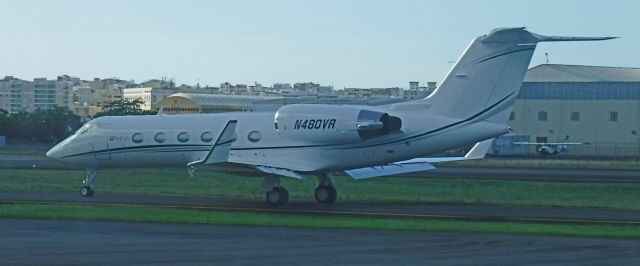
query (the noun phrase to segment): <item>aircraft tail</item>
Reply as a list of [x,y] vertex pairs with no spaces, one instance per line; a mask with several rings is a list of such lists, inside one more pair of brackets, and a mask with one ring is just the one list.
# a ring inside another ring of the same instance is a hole
[[472,117],[477,117],[490,122],[505,124],[511,111],[537,43],[552,41],[576,41],[607,40],[615,37],[567,37],[545,36],[532,33],[522,28],[501,28],[494,30],[489,34],[478,37],[472,41],[436,91],[425,99],[431,104],[430,109],[432,113],[453,117],[466,119]]

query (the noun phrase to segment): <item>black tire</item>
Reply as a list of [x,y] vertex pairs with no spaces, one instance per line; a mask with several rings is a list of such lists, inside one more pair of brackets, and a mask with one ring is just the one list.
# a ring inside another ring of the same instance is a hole
[[286,204],[288,202],[289,196],[288,192],[285,188],[281,187],[274,187],[272,190],[266,193],[266,200],[269,204],[278,206]]
[[86,197],[92,197],[94,194],[94,190],[89,186],[83,186],[80,190],[80,192],[81,196]]
[[321,185],[322,186],[318,186],[315,190],[315,198],[318,203],[324,204],[328,204],[333,203],[336,201],[337,197],[337,192],[335,188],[336,187],[331,186]]

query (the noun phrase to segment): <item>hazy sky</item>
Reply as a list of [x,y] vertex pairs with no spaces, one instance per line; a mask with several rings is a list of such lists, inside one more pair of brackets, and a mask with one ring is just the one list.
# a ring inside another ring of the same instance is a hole
[[545,52],[549,53],[550,63],[640,67],[640,23],[638,17],[640,1],[557,1],[486,1],[357,1],[353,0],[239,1],[134,1],[41,1],[0,1],[0,76],[11,75],[24,79],[70,74],[85,79],[112,77],[142,81],[152,78],[174,77],[177,83],[217,85],[222,82],[243,83],[259,82],[267,86],[277,82],[300,82],[311,81],[341,87],[369,87],[408,86],[408,81],[441,81],[455,60],[472,39],[497,27],[527,26],[533,32],[547,35],[618,36],[622,38],[604,42],[552,43],[539,45],[532,61],[532,66],[543,63]]

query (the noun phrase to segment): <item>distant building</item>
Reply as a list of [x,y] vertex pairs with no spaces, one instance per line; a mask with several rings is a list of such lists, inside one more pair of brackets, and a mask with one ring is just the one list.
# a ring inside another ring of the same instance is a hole
[[141,109],[146,110],[152,110],[152,104],[157,103],[170,95],[174,94],[178,91],[174,90],[164,89],[159,89],[148,87],[141,88],[127,88],[123,90],[123,98],[126,100],[132,101],[136,99],[141,99],[145,102],[141,107]]
[[241,95],[207,94],[186,93],[176,93],[152,105],[152,110],[157,111],[162,107],[163,113],[168,114],[204,113],[233,112],[260,111],[267,111],[272,110],[275,105],[269,104],[257,105],[261,102],[264,103],[275,100],[282,100],[282,97],[251,96]]
[[[570,147],[565,153],[569,155],[614,156],[640,156],[640,68],[632,68],[568,65],[544,64],[528,69],[512,114],[509,123],[515,134],[531,136],[531,141],[540,142],[561,142],[565,140],[572,142],[588,142],[589,144]],[[535,152],[533,146],[529,152]]]
[[274,93],[286,94],[290,94],[294,93],[293,87],[288,83],[275,83],[272,88]]
[[31,112],[37,109],[49,109],[55,106],[65,107],[71,110],[73,106],[73,94],[72,92],[73,82],[61,79],[57,80],[48,80],[45,78],[36,78],[32,81],[21,80],[7,75],[5,78],[0,80],[0,108],[9,111],[10,113],[27,112]]
[[409,90],[405,90],[402,96],[403,100],[412,100],[421,99],[426,97],[430,95],[436,88],[437,87],[436,82],[427,82],[427,86],[425,87],[421,87],[419,86],[419,82],[415,81],[410,81],[409,84]]
[[302,83],[295,83],[293,86],[293,91],[298,95],[312,95],[327,94],[331,92],[332,88],[333,87],[327,86],[322,86],[318,84],[311,82],[306,82]]
[[421,99],[426,97],[433,92],[436,88],[436,82],[427,82],[428,86],[426,87],[420,87],[419,82],[411,81],[409,84],[409,89],[404,91],[401,87],[383,88],[345,88],[344,90],[346,94],[350,96],[361,97],[389,97],[400,98],[404,100],[412,100]]
[[295,104],[302,103],[306,104],[367,105],[379,105],[396,103],[402,100],[387,97],[371,98],[357,98],[345,96],[341,97],[327,97],[305,96],[293,97],[271,96],[258,96],[236,95],[183,93],[182,93],[178,93],[172,95],[157,103],[152,105],[152,110],[157,111],[162,107],[165,114],[206,113],[231,112],[248,112],[275,111],[282,106],[289,104]]
[[357,97],[391,97],[402,98],[404,93],[403,89],[398,87],[386,88],[346,88],[345,86],[344,91],[346,95]]
[[153,79],[143,82],[139,84],[139,87],[149,87],[155,89],[174,89],[175,87],[175,83],[172,79],[168,79],[168,80],[164,78],[162,79]]

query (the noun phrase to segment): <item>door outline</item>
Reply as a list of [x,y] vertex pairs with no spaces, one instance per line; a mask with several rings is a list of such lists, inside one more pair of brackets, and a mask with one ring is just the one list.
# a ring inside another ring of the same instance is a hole
[[[106,139],[99,138],[91,141],[91,150],[95,160],[111,160],[111,155],[109,151],[109,143],[108,139]],[[96,153],[96,151],[104,151],[100,153]]]

